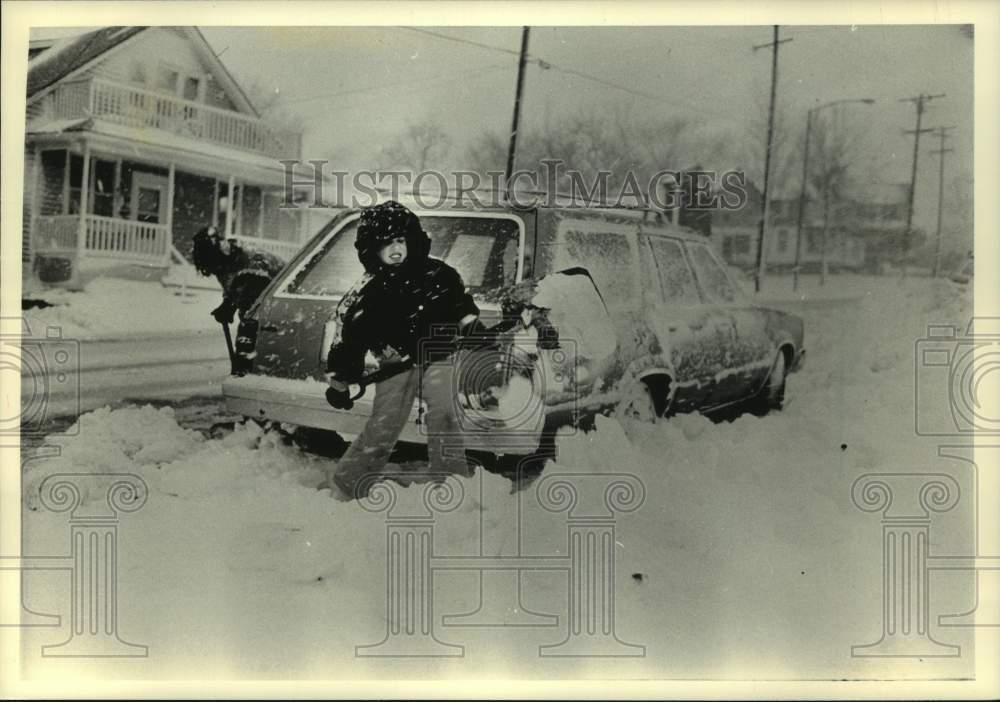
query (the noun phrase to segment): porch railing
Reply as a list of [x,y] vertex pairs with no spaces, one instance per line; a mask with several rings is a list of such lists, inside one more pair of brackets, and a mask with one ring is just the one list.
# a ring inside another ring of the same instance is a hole
[[95,78],[61,85],[54,92],[52,101],[55,119],[91,117],[133,128],[151,128],[275,158],[288,159],[299,159],[301,155],[301,134],[272,128],[260,120],[235,112],[116,82]]
[[[169,261],[171,240],[170,233],[165,225],[146,223],[91,214],[85,214],[85,255],[92,257],[117,259],[122,261],[165,266]],[[81,215],[38,216],[35,232],[35,251],[39,253],[76,252],[79,223]]]
[[252,237],[240,236],[236,236],[237,242],[242,246],[276,255],[287,263],[289,262],[302,246],[300,243]]

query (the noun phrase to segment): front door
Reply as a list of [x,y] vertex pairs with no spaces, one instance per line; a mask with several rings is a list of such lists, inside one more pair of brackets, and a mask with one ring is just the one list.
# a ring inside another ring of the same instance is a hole
[[166,224],[166,209],[168,197],[168,177],[144,172],[134,172],[132,176],[132,184],[130,208],[131,218],[136,221],[151,224]]

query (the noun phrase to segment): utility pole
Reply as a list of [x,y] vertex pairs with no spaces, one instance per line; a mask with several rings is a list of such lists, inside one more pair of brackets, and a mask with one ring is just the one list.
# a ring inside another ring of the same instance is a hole
[[933,129],[921,129],[922,117],[925,107],[925,103],[935,99],[945,97],[945,94],[929,95],[923,93],[914,97],[900,99],[899,102],[914,102],[916,109],[916,126],[915,130],[903,132],[907,134],[914,134],[914,144],[908,202],[908,207],[906,227],[904,234],[904,247],[902,265],[902,277],[906,277],[911,242],[913,210],[914,206],[920,137],[921,133],[931,132]]
[[956,128],[953,126],[949,127],[941,127],[937,128],[936,133],[940,141],[940,149],[931,152],[939,155],[939,182],[938,203],[935,252],[932,273],[932,277],[936,278],[939,273],[939,269],[941,249],[942,213],[943,199],[944,161],[946,153],[953,151],[953,149],[945,149],[945,141],[948,137],[947,132]]
[[776,89],[778,74],[778,51],[780,44],[791,41],[792,39],[779,40],[779,25],[774,25],[772,42],[766,44],[753,46],[753,51],[769,47],[772,51],[772,60],[771,83],[764,170],[761,213],[761,217],[759,225],[757,253],[756,257],[755,292],[760,292],[765,269],[764,245],[768,214],[768,192],[773,135]]
[[508,198],[510,183],[514,169],[518,133],[520,117],[520,111],[529,40],[529,26],[524,26],[522,30],[522,36],[516,87],[512,124],[504,181],[504,197]]

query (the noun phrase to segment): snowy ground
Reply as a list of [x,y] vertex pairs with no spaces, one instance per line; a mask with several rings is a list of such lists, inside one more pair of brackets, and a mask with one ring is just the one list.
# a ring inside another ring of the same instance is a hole
[[[567,583],[562,572],[536,570],[524,573],[520,611],[504,608],[507,598],[488,596],[509,624],[529,610],[558,615],[557,627],[442,627],[441,616],[476,610],[480,583],[474,572],[441,571],[434,575],[434,626],[439,640],[466,647],[459,658],[356,658],[355,646],[379,642],[386,634],[386,516],[314,491],[327,459],[303,452],[251,424],[214,440],[181,425],[171,408],[125,408],[88,413],[66,437],[50,436],[62,455],[26,464],[25,553],[64,554],[68,547],[67,517],[40,509],[32,489],[53,472],[137,473],[148,484],[149,500],[139,512],[122,515],[119,526],[119,636],[128,642],[149,645],[148,659],[99,661],[42,659],[38,647],[67,639],[69,628],[28,630],[23,640],[28,675],[41,678],[55,671],[106,678],[259,678],[572,677],[817,679],[970,676],[975,661],[970,629],[938,628],[937,615],[967,611],[973,603],[971,574],[933,574],[930,630],[937,640],[962,646],[960,657],[935,659],[854,658],[850,646],[875,642],[881,634],[881,528],[878,514],[861,513],[851,502],[851,483],[865,472],[941,472],[953,475],[964,491],[961,507],[935,518],[931,544],[935,554],[973,552],[970,466],[937,458],[937,441],[914,435],[914,345],[934,322],[965,326],[971,314],[971,293],[944,281],[880,279],[863,281],[872,295],[857,295],[860,281],[834,278],[825,296],[841,298],[839,305],[803,306],[808,353],[805,368],[789,380],[786,409],[764,418],[746,416],[719,425],[697,415],[626,427],[602,418],[593,432],[560,436],[558,460],[543,473],[630,473],[645,486],[645,502],[616,521],[616,633],[621,641],[645,646],[645,656],[630,658],[539,658],[538,646],[566,639]],[[541,508],[533,487],[512,496],[509,480],[483,471],[460,481],[466,497],[456,510],[434,519],[434,555],[515,555],[521,523],[521,555],[566,555],[566,515]],[[25,603],[36,612],[69,614],[69,576],[64,572],[31,572],[25,576]],[[399,510],[417,509],[423,502],[423,484],[400,490]],[[942,378],[941,401],[923,410],[932,421],[950,422]],[[91,504],[104,500],[102,491],[83,494]],[[583,486],[594,476],[569,479]]]
[[85,290],[79,292],[56,288],[25,291],[24,297],[44,300],[53,306],[26,310],[24,316],[33,335],[44,336],[47,327],[60,327],[63,338],[85,340],[166,335],[219,328],[209,312],[222,300],[219,290],[189,289],[167,288],[157,281],[140,281],[101,276],[89,282]]

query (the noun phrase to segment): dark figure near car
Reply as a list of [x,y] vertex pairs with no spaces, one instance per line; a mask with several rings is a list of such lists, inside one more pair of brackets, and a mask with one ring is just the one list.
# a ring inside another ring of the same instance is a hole
[[235,313],[239,312],[241,319],[260,294],[284,266],[285,262],[271,254],[242,247],[233,239],[225,239],[215,227],[206,227],[198,231],[193,240],[192,257],[196,269],[204,276],[215,275],[223,290],[223,299],[221,304],[210,313],[220,323],[228,324],[233,321]]

